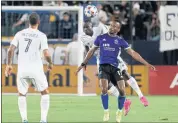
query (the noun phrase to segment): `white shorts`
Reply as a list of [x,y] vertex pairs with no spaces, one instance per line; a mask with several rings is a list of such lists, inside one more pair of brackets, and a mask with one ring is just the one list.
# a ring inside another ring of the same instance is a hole
[[34,72],[18,72],[17,79],[17,84],[18,92],[24,95],[28,92],[29,85],[30,87],[32,83],[33,85],[34,86],[36,91],[40,92],[43,91],[48,88],[48,85],[46,77],[43,71],[37,71],[39,72],[32,71]]
[[118,66],[118,67],[122,73],[123,70],[126,70],[127,72],[128,68],[127,66],[124,62],[120,62]]

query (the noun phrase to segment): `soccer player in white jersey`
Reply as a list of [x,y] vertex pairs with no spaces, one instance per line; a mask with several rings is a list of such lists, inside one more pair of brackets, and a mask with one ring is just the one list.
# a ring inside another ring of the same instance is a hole
[[[107,33],[109,27],[105,25],[100,22],[99,26],[97,27],[93,27],[93,30],[92,27],[92,23],[90,21],[86,21],[86,23],[84,25],[84,30],[85,34],[81,36],[81,40],[83,43],[86,49],[86,47],[88,47],[90,48],[93,44],[94,39],[99,35],[105,33]],[[138,95],[142,104],[146,107],[147,105],[148,107],[148,102],[146,98],[143,95],[136,81],[127,71],[128,70],[127,66],[120,56],[120,54],[118,54],[118,59],[119,63],[120,63],[118,67],[121,71],[124,77],[124,79],[133,89]],[[109,83],[108,93],[111,95],[118,97],[119,95],[119,93],[115,86],[111,83]],[[131,100],[127,99],[124,105],[125,110],[125,114],[126,116],[130,109]],[[99,63],[98,56],[96,56],[97,58],[97,66]]]
[[46,35],[38,30],[38,26],[40,22],[40,19],[38,14],[36,13],[32,13],[29,17],[29,24],[30,22],[29,28],[23,30],[18,32],[17,33],[12,41],[10,46],[8,50],[8,61],[5,72],[6,76],[10,75],[12,71],[12,61],[13,53],[16,48],[18,48],[18,62],[17,83],[17,87],[19,95],[18,98],[18,103],[19,109],[23,123],[28,123],[27,114],[27,108],[26,95],[28,91],[29,85],[29,81],[32,82],[35,87],[35,89],[41,93],[41,119],[40,123],[47,123],[47,117],[49,106],[50,101],[49,96],[48,85],[46,77],[43,70],[43,65],[41,57],[41,51],[43,51],[43,54],[46,59],[48,63],[48,69],[51,70],[53,66],[52,63],[51,57],[48,50],[48,46],[47,39]]

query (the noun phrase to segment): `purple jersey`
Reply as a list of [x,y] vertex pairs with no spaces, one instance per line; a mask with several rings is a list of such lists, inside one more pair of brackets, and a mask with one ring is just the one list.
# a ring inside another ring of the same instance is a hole
[[120,48],[124,48],[125,49],[129,48],[129,46],[127,42],[123,39],[118,36],[114,37],[111,36],[107,33],[104,34],[97,37],[94,43],[94,45],[100,48],[100,56],[99,61],[100,59],[100,64],[110,64],[116,67],[118,67],[118,61],[117,57],[119,53],[120,52],[121,52]]

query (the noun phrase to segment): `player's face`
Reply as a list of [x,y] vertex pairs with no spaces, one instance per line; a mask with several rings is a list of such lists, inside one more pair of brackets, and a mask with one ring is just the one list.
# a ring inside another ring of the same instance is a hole
[[86,23],[85,26],[84,31],[86,35],[92,36],[93,34],[93,32],[92,23]]
[[116,22],[111,22],[109,30],[110,35],[111,34],[117,34],[120,30],[120,24]]

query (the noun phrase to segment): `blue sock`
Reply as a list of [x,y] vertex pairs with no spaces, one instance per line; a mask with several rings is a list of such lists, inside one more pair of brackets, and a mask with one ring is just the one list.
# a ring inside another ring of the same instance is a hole
[[118,109],[121,110],[123,109],[125,100],[127,98],[124,96],[118,96]]
[[103,106],[103,107],[106,111],[108,108],[108,101],[109,97],[108,99],[108,94],[101,94],[101,98]]

